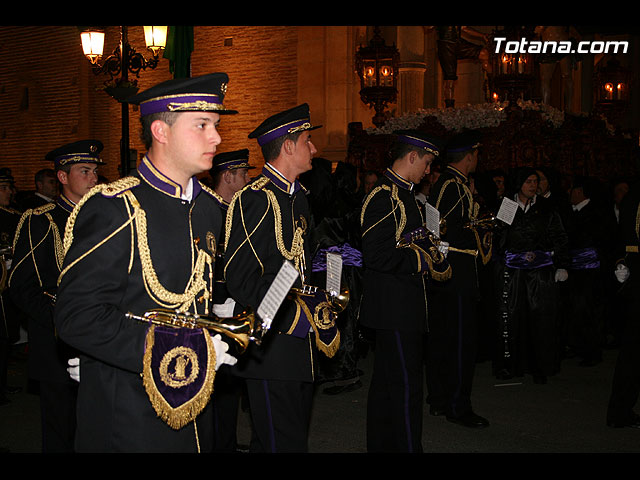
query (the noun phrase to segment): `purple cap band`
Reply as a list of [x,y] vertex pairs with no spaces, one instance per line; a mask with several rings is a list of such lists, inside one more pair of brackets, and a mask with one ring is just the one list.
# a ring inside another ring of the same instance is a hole
[[454,148],[450,148],[447,150],[451,153],[457,153],[475,149],[479,147],[480,146],[480,142],[476,142],[476,143],[462,146],[460,147]]
[[235,160],[231,160],[214,165],[215,170],[221,171],[223,170],[227,170],[241,168],[253,168],[247,161],[246,159],[237,159]]
[[188,111],[208,111],[225,110],[218,95],[212,94],[192,94],[171,95],[148,100],[140,104],[140,112],[142,116],[148,115],[161,112]]
[[70,154],[61,155],[55,158],[55,164],[62,166],[71,163],[73,164],[78,163],[103,163],[101,159],[95,155],[90,154],[86,153],[72,153]]
[[398,135],[398,140],[404,143],[427,149],[430,152],[437,156],[439,155],[439,149],[434,145],[422,139],[405,135]]
[[260,136],[257,140],[259,145],[261,146],[269,142],[278,137],[301,130],[312,128],[308,118],[305,118],[287,123],[287,124],[280,126]]

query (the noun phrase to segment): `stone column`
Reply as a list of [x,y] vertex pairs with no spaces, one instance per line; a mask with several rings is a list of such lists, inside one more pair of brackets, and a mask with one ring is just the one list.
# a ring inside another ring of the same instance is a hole
[[397,115],[414,112],[424,107],[424,81],[426,68],[425,57],[425,39],[424,28],[421,26],[399,26],[397,33],[397,43],[400,55],[398,86]]

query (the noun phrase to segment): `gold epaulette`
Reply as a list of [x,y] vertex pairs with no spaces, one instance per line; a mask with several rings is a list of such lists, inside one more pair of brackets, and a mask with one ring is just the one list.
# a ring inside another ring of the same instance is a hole
[[261,190],[271,181],[265,176],[261,176],[256,179],[247,186],[253,190],[258,191],[256,190]]
[[361,211],[361,218],[360,216],[361,226],[362,226],[364,221],[364,217],[365,211],[368,205],[372,199],[379,191],[384,190],[391,191],[390,187],[385,185],[381,185],[376,187],[368,194],[363,203],[363,205]]
[[106,197],[115,197],[134,187],[138,186],[140,183],[140,179],[130,176],[113,181],[112,183],[96,185],[87,195],[88,196],[94,193],[101,192],[102,195]]
[[23,213],[18,210],[11,207],[1,206],[0,205],[0,209],[5,211],[9,213],[21,215]]
[[639,251],[639,247],[636,245],[627,245],[625,249],[626,253],[638,253]]
[[51,202],[28,210],[24,212],[25,214],[31,210],[32,214],[37,215],[39,215],[48,212],[52,210],[56,207],[55,203]]
[[52,202],[32,209],[28,209],[22,213],[21,217],[18,222],[15,233],[13,241],[13,248],[15,249],[16,244],[20,235],[21,230],[26,219],[33,215],[39,215],[47,213],[55,208],[56,204]]
[[66,224],[63,242],[64,252],[65,256],[69,248],[73,239],[73,230],[77,216],[82,206],[92,197],[99,193],[105,197],[112,198],[122,194],[141,183],[138,178],[128,176],[107,184],[99,184],[93,187],[88,193],[84,195],[74,208],[69,217]]

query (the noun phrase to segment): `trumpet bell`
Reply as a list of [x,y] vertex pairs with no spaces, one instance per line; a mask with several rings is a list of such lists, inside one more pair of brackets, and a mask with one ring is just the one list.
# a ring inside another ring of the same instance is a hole
[[212,332],[219,333],[231,340],[239,353],[243,353],[252,341],[257,344],[261,343],[263,337],[267,330],[261,322],[256,322],[255,315],[250,309],[235,316],[226,318],[213,315],[198,315],[185,312],[179,312],[169,309],[159,308],[145,312],[141,317],[128,312],[127,317],[140,321],[177,328],[204,328]]
[[348,305],[350,298],[349,290],[344,286],[339,293],[330,292],[311,286],[305,285],[301,288],[293,287],[290,289],[291,293],[300,297],[312,297],[324,293],[327,301],[330,306],[332,311],[337,314],[345,310]]

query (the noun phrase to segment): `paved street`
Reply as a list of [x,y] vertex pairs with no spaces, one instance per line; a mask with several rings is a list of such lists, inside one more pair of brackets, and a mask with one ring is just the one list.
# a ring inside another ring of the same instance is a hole
[[[426,402],[425,410],[423,446],[427,453],[640,453],[640,429],[613,429],[605,426],[605,414],[614,362],[618,350],[605,351],[604,362],[594,367],[579,367],[577,359],[564,360],[561,374],[550,378],[547,385],[534,384],[529,377],[507,384],[498,384],[491,375],[491,366],[489,362],[478,363],[473,401],[475,410],[490,420],[491,426],[487,429],[473,430],[447,422],[445,418],[429,416]],[[358,364],[364,373],[362,379],[363,387],[351,392],[333,396],[323,394],[319,388],[315,398],[309,445],[311,453],[361,453],[366,451],[365,427],[366,397],[371,370],[372,353]],[[40,432],[37,396],[23,389],[22,393],[10,395],[11,403],[0,407],[0,447],[9,448],[12,453],[38,453],[40,448]],[[8,380],[11,385],[26,386],[26,360],[12,359]],[[247,445],[249,437],[248,414],[244,411],[239,420],[239,441]]]

